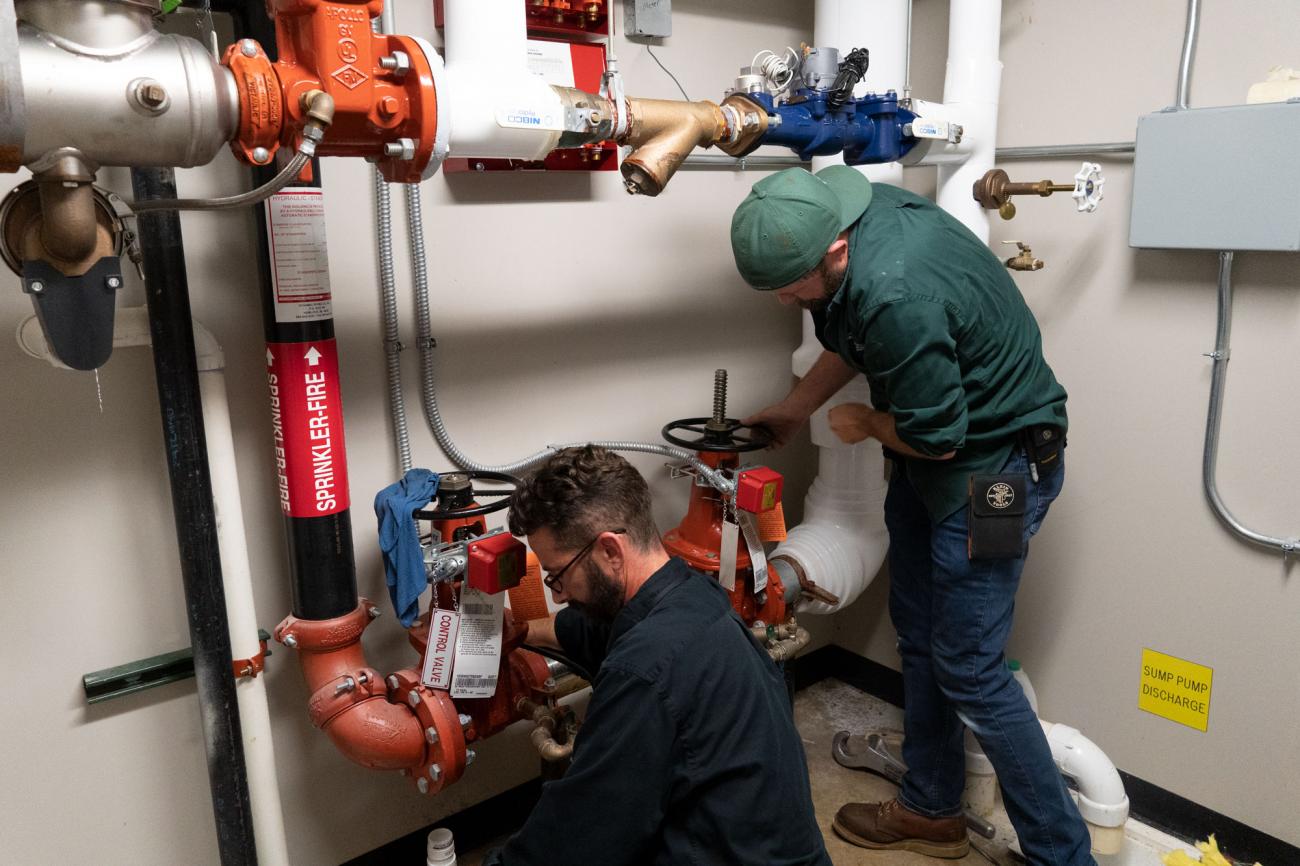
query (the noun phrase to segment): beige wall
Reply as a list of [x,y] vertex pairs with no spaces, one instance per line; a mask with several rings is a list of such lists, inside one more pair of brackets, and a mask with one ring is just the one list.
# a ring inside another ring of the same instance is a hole
[[[0,622],[9,698],[0,703],[5,783],[0,786],[0,832],[7,864],[55,864],[79,860],[134,865],[217,862],[205,762],[192,680],[87,710],[80,688],[81,674],[181,647],[188,642],[150,357],[144,350],[119,350],[100,373],[105,408],[99,413],[93,376],[54,370],[25,356],[8,336],[0,340],[1,534],[5,596]],[[444,414],[458,442],[478,460],[513,460],[550,443],[593,437],[657,441],[666,420],[710,412],[713,368],[729,368],[734,412],[750,411],[780,396],[790,381],[788,355],[798,341],[798,317],[752,295],[736,276],[727,246],[728,217],[757,174],[693,172],[680,176],[659,200],[629,198],[616,172],[598,176],[510,174],[434,178],[423,186]],[[485,743],[465,780],[436,799],[421,799],[395,774],[379,774],[348,764],[307,720],[305,690],[292,652],[276,647],[267,675],[284,806],[294,863],[314,866],[342,861],[536,775],[537,759],[519,730]],[[271,629],[289,609],[282,522],[276,507],[250,215],[237,213],[183,217],[194,312],[225,347],[240,477],[261,626]],[[388,609],[369,502],[398,472],[387,421],[368,165],[330,158],[324,166],[360,588]],[[811,7],[803,3],[678,0],[674,37],[656,51],[694,98],[718,98],[757,48],[797,44],[811,32]],[[677,90],[640,47],[619,40],[619,54],[631,94],[673,98]],[[659,458],[634,460],[653,482],[660,526],[672,527],[684,514],[689,482],[670,482]],[[389,614],[365,638],[371,664],[384,671],[411,663],[411,653]],[[247,176],[224,153],[210,169],[181,173],[182,194],[218,194],[238,188]],[[407,354],[407,391],[417,463],[447,469],[420,419],[414,351]],[[0,333],[9,335],[32,310],[10,275],[0,295]],[[430,3],[399,0],[398,17],[407,31],[432,33]],[[774,461],[798,493],[809,483],[809,455],[794,452]],[[403,339],[415,345],[404,243],[398,243]],[[130,189],[124,172],[107,178],[120,190]],[[144,295],[133,282],[126,299],[138,304]]]
[[[1279,557],[1244,545],[1217,523],[1201,492],[1201,460],[1212,348],[1215,335],[1215,254],[1132,251],[1127,246],[1131,162],[1106,161],[1106,201],[1094,216],[1075,215],[1068,199],[1024,200],[1013,223],[994,222],[993,240],[1026,239],[1047,269],[1015,277],[1041,324],[1049,360],[1069,392],[1071,425],[1067,487],[1037,540],[1024,576],[1010,654],[1023,660],[1038,693],[1044,717],[1079,727],[1124,770],[1290,842],[1300,845],[1300,581]],[[1136,117],[1173,103],[1186,5],[1183,1],[1078,3],[1010,0],[1004,4],[1000,146],[1133,140]],[[1297,534],[1296,458],[1289,432],[1300,420],[1291,395],[1300,358],[1300,303],[1295,256],[1243,253],[1237,257],[1237,298],[1219,466],[1219,488],[1235,513],[1254,529],[1281,536]],[[1300,14],[1292,1],[1205,4],[1191,106],[1244,103],[1246,89],[1276,64],[1300,66]],[[1215,668],[1209,731],[1204,734],[1137,710],[1141,651],[1146,646]],[[854,607],[837,617],[837,641],[896,667],[886,612],[887,579],[882,577]],[[1077,161],[1006,164],[1013,179],[1066,178],[1079,168]],[[917,3],[919,24],[933,32],[947,5]]]

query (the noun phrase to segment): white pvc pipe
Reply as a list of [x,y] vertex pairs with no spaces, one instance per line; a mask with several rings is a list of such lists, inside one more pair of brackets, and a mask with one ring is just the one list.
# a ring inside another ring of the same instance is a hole
[[1072,793],[1091,834],[1093,851],[1103,854],[1115,854],[1123,844],[1124,834],[1123,829],[1129,815],[1129,801],[1117,769],[1101,749],[1078,730],[1068,726],[1041,721],[1056,764],[1063,774],[1075,780],[1078,790]]
[[[260,649],[251,575],[224,376],[224,354],[213,334],[197,322],[193,323],[204,426],[212,487],[232,655],[234,659],[252,658]],[[258,862],[267,866],[288,866],[289,860],[275,761],[265,676],[238,679],[236,687]],[[147,312],[142,306],[118,309],[115,319],[113,347],[150,347],[151,337]],[[50,352],[35,315],[19,324],[18,343],[31,356],[66,369]]]
[[445,0],[445,47],[448,97],[451,103],[450,156],[464,157],[540,159],[557,146],[564,123],[563,105],[552,87],[527,69],[527,40],[525,7],[517,0]]
[[989,235],[988,214],[972,196],[973,184],[994,165],[1002,64],[998,58],[1000,38],[1001,0],[952,0],[950,7],[948,62],[945,81],[944,104],[951,117],[964,125],[964,137],[969,137],[970,157],[960,164],[941,164],[938,169],[937,203],[963,223],[983,241],[987,242]]

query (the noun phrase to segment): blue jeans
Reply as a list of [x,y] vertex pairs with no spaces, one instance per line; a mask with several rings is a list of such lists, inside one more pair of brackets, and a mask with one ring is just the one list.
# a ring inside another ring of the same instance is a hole
[[[969,725],[995,769],[1007,810],[1030,865],[1075,866],[1092,863],[1089,835],[1054,760],[1038,720],[1006,666],[1004,652],[1012,624],[1014,600],[1025,558],[972,561],[967,556],[967,511],[964,507],[937,524],[929,517],[901,463],[896,461],[885,504],[885,516],[890,538],[890,614],[898,634],[905,691],[905,739],[903,755],[908,767],[899,798],[912,811],[932,817],[960,815],[965,776],[963,730]],[[1064,466],[1036,484],[1028,478],[1027,458],[1018,447],[1002,471],[1026,473],[1027,493],[1024,533],[1026,547],[1064,483]]]

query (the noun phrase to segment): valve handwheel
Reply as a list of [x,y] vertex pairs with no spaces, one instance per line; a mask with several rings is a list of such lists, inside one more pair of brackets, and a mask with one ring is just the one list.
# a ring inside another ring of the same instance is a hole
[[1074,175],[1075,186],[1071,196],[1075,200],[1077,211],[1091,213],[1095,212],[1102,198],[1105,181],[1101,174],[1101,167],[1099,163],[1084,162],[1079,172]]
[[[748,452],[766,448],[771,442],[771,434],[762,427],[749,427],[734,419],[724,419],[720,422],[708,417],[679,419],[663,426],[662,433],[664,439],[672,444],[695,451],[733,453]],[[697,438],[688,439],[680,435],[674,435],[678,430],[697,434]],[[743,435],[738,431],[749,431]]]
[[[522,485],[522,479],[505,473],[489,471],[458,471],[445,473],[440,476],[436,508],[414,512],[413,517],[420,520],[442,521],[462,519],[497,512],[509,506],[509,496]],[[508,485],[507,489],[476,489],[474,482],[487,481]],[[478,504],[477,499],[494,498],[498,500],[487,504]]]

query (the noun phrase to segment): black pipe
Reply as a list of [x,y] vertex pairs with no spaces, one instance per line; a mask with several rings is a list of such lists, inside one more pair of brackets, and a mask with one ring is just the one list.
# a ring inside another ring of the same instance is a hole
[[[225,603],[210,474],[203,423],[194,338],[179,217],[175,211],[153,211],[138,216],[152,346],[177,535],[220,858],[223,866],[250,866],[257,861]],[[173,169],[132,169],[132,185],[137,202],[177,197]]]
[[[289,551],[292,613],[299,618],[311,620],[331,619],[352,612],[359,604],[350,513],[349,508],[330,515],[307,517],[284,516]],[[278,322],[276,318],[270,246],[264,204],[258,204],[257,212],[259,280],[265,339],[270,344],[302,344],[334,340],[335,332],[333,317],[306,322]],[[251,38],[259,42],[273,62],[278,56],[274,23],[267,14],[264,0],[237,0],[233,2],[213,2],[212,9],[231,13],[236,39]],[[269,181],[279,170],[274,166],[253,168],[253,186],[259,186]],[[286,188],[302,187],[319,188],[321,175],[319,159],[312,162],[312,180],[306,184],[295,183]],[[346,454],[338,454],[338,461],[346,461]]]

